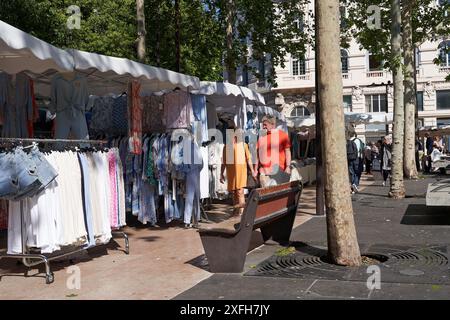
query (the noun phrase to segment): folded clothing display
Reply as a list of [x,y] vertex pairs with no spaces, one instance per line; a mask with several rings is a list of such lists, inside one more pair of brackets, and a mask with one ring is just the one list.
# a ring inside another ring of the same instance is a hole
[[28,154],[25,152],[23,147],[17,147],[12,151],[0,153],[0,171],[2,174],[0,177],[0,198],[8,200],[21,200],[25,198],[34,196],[46,188],[58,175],[56,171],[48,162],[35,145]]

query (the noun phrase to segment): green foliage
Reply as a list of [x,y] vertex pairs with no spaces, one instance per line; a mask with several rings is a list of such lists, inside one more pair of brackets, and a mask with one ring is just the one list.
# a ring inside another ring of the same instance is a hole
[[282,248],[276,251],[275,254],[277,256],[287,256],[295,253],[296,252],[296,248],[294,247],[289,247],[285,248]]
[[[137,26],[135,0],[16,0],[12,1],[0,1],[0,19],[53,45],[63,48],[71,48],[137,60],[136,53]],[[235,65],[247,65],[253,73],[261,77],[251,64],[267,58],[275,65],[284,66],[286,54],[302,55],[305,51],[305,44],[310,40],[307,35],[309,26],[305,24],[305,33],[296,27],[295,21],[305,16],[302,5],[308,0],[233,0],[236,10],[234,18],[234,42],[231,56]],[[226,0],[179,0],[180,12],[181,72],[199,77],[203,80],[221,81],[223,72],[223,63],[226,51]],[[175,71],[176,61],[176,45],[175,38],[176,28],[174,0],[145,0],[147,63]],[[81,28],[72,30],[67,27],[67,21],[72,14],[66,11],[71,4],[81,8]],[[275,74],[271,73],[268,77],[270,82],[275,83]]]
[[[134,0],[105,1],[101,0],[61,0],[57,1],[45,0],[17,0],[13,1],[0,1],[0,19],[18,28],[58,47],[67,48],[72,48],[109,55],[135,59],[135,49],[134,45],[136,30],[135,21],[136,9]],[[67,28],[67,21],[72,14],[66,11],[71,4],[80,7],[81,15],[81,29],[71,29]]]
[[[304,5],[309,2],[306,0],[286,0],[282,1],[262,0],[233,0],[236,11],[234,19],[234,41],[231,56],[236,65],[247,65],[249,69],[255,75],[261,79],[264,75],[259,74],[257,69],[252,67],[252,63],[264,60],[268,58],[273,66],[278,65],[284,68],[286,54],[301,55],[305,53],[305,45],[309,39],[308,27],[305,23],[305,31],[301,30],[296,23],[299,19],[306,21],[305,16]],[[226,0],[213,0],[213,4],[217,9],[219,20],[222,26],[223,38],[225,41],[226,31],[226,12],[227,14]],[[270,83],[275,84],[276,75],[271,69],[271,73],[267,75],[267,79]]]
[[[179,0],[180,8],[181,72],[197,76],[203,80],[221,80],[222,68],[223,35],[214,7],[210,7],[208,0]],[[176,29],[174,0],[146,0],[145,4],[146,14],[147,44],[148,62],[153,65],[175,70],[176,62],[176,41],[175,37]]]
[[[391,22],[390,9],[390,0],[341,0],[343,6],[347,7],[349,12],[346,23],[349,27],[344,31],[346,37],[353,35],[361,45],[361,47],[366,49],[380,59],[386,61],[385,67],[392,70],[392,68],[400,63],[399,59],[391,57],[391,48],[390,41],[391,33],[390,26]],[[412,20],[413,26],[413,43],[420,44],[427,40],[433,40],[450,34],[450,26],[449,21],[450,15],[446,14],[446,11],[450,10],[450,2],[447,2],[440,6],[436,6],[436,0],[414,0]],[[372,29],[368,27],[368,17],[374,13],[368,13],[369,6],[376,6],[380,8],[381,18],[381,28]]]

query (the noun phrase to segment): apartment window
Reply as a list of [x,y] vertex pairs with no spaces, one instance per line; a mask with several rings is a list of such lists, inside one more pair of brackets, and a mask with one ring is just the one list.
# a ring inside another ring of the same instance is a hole
[[423,92],[417,92],[417,107],[418,111],[423,111]]
[[450,40],[448,40],[440,43],[438,47],[439,49],[439,57],[441,64],[442,67],[450,67]]
[[421,54],[419,49],[417,47],[415,50],[415,63],[416,69],[419,69],[421,62]]
[[346,20],[347,16],[347,12],[346,7],[342,6],[340,6],[340,25],[341,29],[345,29],[347,26]]
[[439,127],[448,126],[450,125],[450,118],[438,118],[437,121],[437,125],[438,129]]
[[308,109],[302,106],[298,107],[295,107],[292,111],[290,115],[292,117],[303,117],[310,116],[310,113]]
[[259,61],[258,69],[259,71],[260,76],[260,80],[266,79],[265,78],[265,60],[263,59]]
[[374,95],[367,95],[365,96],[366,106],[366,111],[369,112],[387,112],[387,105],[386,94],[376,94]]
[[247,65],[244,65],[243,69],[242,80],[242,85],[244,86],[248,86],[249,82],[248,67]]
[[352,96],[350,95],[344,95],[343,98],[343,104],[344,112],[352,112]]
[[[450,0],[439,0],[437,1],[439,6],[445,6],[445,5],[449,6],[450,4]],[[446,10],[444,15],[446,16],[444,17],[448,17],[449,16],[449,12],[450,11]]]
[[349,67],[348,52],[346,50],[342,49],[341,50],[341,59],[342,69],[342,73],[347,74],[349,69]]
[[436,91],[437,101],[437,105],[436,103],[437,109],[438,110],[446,110],[450,109],[450,90],[438,90],[440,91]]
[[295,29],[301,32],[304,32],[304,20],[303,16],[299,16],[301,17],[297,17],[294,21],[294,23]]
[[292,75],[296,76],[301,75],[305,75],[306,73],[306,65],[305,60],[303,56],[299,57],[293,57],[292,62]]
[[369,66],[369,71],[379,71],[383,70],[383,63],[382,59],[373,54],[369,54],[368,60]]

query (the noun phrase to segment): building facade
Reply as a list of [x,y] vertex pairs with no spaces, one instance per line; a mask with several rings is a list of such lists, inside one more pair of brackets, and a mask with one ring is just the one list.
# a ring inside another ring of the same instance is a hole
[[[356,40],[351,39],[349,49],[341,49],[341,53],[343,85],[343,106],[345,111],[358,112],[393,112],[393,97],[392,74],[383,68],[383,61],[377,61],[367,50],[361,49]],[[419,126],[438,126],[450,124],[450,82],[445,81],[446,76],[450,73],[450,51],[445,49],[450,47],[450,40],[443,39],[436,41],[427,41],[419,45],[415,56],[416,64],[418,111]],[[275,105],[287,117],[302,117],[314,114],[315,104],[315,55],[314,48],[308,47],[304,57],[285,56],[285,69],[275,65],[278,87],[270,88],[265,82],[259,81],[241,73],[241,84],[245,85],[266,95],[266,101]],[[386,134],[386,125],[360,125],[356,127],[356,131],[367,140],[375,140]],[[313,0],[307,10],[314,10]],[[434,62],[437,57],[440,61],[440,66]],[[264,69],[268,70],[271,66],[265,64]]]

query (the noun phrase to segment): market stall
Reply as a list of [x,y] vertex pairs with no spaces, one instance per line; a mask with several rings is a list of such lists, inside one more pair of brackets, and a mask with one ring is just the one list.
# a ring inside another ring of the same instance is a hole
[[226,183],[220,183],[220,171],[222,163],[222,154],[226,137],[226,131],[228,128],[229,120],[233,120],[237,127],[243,130],[246,136],[246,142],[251,146],[252,154],[252,158],[256,159],[256,148],[257,134],[260,128],[259,122],[264,114],[271,112],[271,108],[266,108],[263,96],[245,87],[241,87],[233,84],[221,82],[201,82],[200,89],[191,91],[193,94],[202,95],[206,97],[207,109],[208,127],[210,134],[208,145],[210,199],[223,199],[228,197]]
[[[190,90],[198,88],[200,83],[198,78],[142,64],[129,60],[70,49],[62,50],[0,21],[0,122],[2,126],[0,164],[2,170],[10,170],[11,163],[15,163],[17,168],[27,169],[23,166],[37,166],[38,176],[24,180],[20,188],[2,188],[0,195],[0,221],[4,221],[5,212],[9,210],[8,241],[8,253],[0,258],[22,258],[25,265],[30,266],[45,262],[48,284],[54,280],[45,254],[52,254],[52,259],[57,257],[60,250],[70,247],[81,249],[108,243],[115,231],[126,225],[126,211],[137,215],[148,211],[152,194],[156,194],[158,185],[144,185],[141,181],[156,177],[142,165],[154,151],[147,149],[150,136],[145,135],[153,130],[154,121],[149,124],[149,130],[145,131],[146,120],[155,118],[152,107],[161,115],[165,133],[173,129],[190,126]],[[44,121],[52,120],[54,124],[51,139],[37,139],[34,124],[39,119],[38,107],[45,109]],[[94,123],[103,125],[97,131],[114,128],[118,130],[98,134],[99,141],[90,139],[89,132],[92,128],[86,112],[91,109],[99,116]],[[165,89],[165,94],[157,104],[143,97]],[[9,185],[5,174],[0,180],[2,186]],[[159,195],[168,190],[172,185],[164,185],[164,189],[159,191]],[[171,218],[169,208],[172,203],[166,205],[167,218]],[[40,250],[40,254],[29,254],[31,250]],[[157,141],[170,141],[169,135]],[[156,154],[166,154],[167,148]],[[5,199],[9,202],[5,211]]]
[[[291,139],[293,142],[293,152],[294,158],[298,164],[301,173],[304,178],[305,182],[314,182],[316,173],[315,169],[314,146],[313,140],[315,139],[315,118],[313,114],[311,117],[297,118],[292,118],[287,120],[288,127],[290,128],[291,134]],[[346,132],[347,134],[355,132],[355,126],[363,124],[366,125],[388,125],[393,123],[393,113],[365,113],[345,112],[344,115]],[[380,133],[385,135],[385,129]]]
[[442,173],[446,173],[450,168],[450,151],[449,147],[450,143],[450,126],[443,126],[439,127],[423,127],[419,128],[418,132],[418,136],[422,141],[422,145],[426,147],[427,136],[433,140],[433,145],[437,144],[439,148],[435,152],[434,147],[432,152],[428,161],[431,161],[431,167],[432,171],[439,171]]

